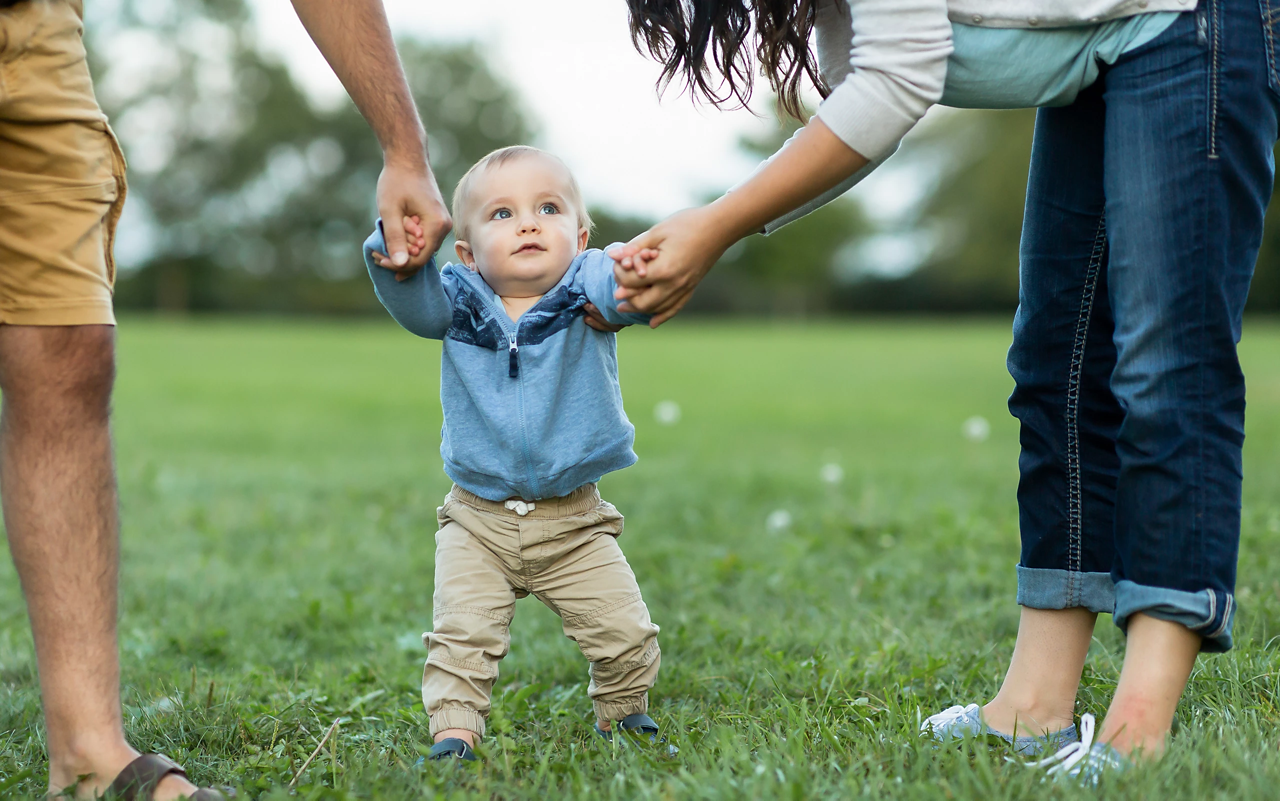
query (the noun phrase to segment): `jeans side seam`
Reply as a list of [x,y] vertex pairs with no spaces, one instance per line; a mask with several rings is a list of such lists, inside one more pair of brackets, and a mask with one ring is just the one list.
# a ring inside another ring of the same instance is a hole
[[1217,143],[1217,124],[1220,95],[1220,70],[1219,66],[1221,46],[1221,10],[1219,0],[1208,0],[1208,13],[1212,29],[1211,46],[1210,85],[1210,116],[1209,139],[1209,159],[1214,160],[1219,158]]
[[1084,363],[1085,350],[1105,242],[1105,215],[1100,219],[1086,273],[1068,377],[1066,412],[1068,487],[1068,572],[1067,603],[1072,606],[1078,601],[1080,586],[1082,535],[1082,485],[1079,446],[1079,418],[1080,386]]

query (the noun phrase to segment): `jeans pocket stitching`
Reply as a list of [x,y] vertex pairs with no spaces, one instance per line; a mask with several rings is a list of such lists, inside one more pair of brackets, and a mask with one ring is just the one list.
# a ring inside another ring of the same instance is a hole
[[1280,21],[1280,8],[1273,8],[1270,0],[1259,0],[1260,4],[1268,81],[1272,91],[1280,92],[1280,71],[1277,67],[1275,40],[1275,27]]

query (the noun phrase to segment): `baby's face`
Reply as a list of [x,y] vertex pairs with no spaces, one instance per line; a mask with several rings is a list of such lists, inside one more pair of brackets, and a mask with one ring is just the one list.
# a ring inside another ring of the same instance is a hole
[[473,179],[467,210],[467,239],[456,243],[457,253],[467,266],[478,271],[500,297],[532,297],[545,294],[563,277],[574,257],[586,247],[589,231],[579,227],[577,210],[570,203],[572,193],[566,168],[555,159],[536,154],[529,154],[489,168]]

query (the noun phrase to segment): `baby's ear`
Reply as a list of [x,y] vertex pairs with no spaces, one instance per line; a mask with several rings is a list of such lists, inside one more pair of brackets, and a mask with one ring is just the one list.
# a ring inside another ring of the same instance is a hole
[[578,236],[578,252],[580,253],[586,249],[590,235],[590,230],[584,227],[579,229]]
[[459,258],[467,267],[473,271],[477,269],[473,252],[468,242],[459,240],[455,244],[455,251]]

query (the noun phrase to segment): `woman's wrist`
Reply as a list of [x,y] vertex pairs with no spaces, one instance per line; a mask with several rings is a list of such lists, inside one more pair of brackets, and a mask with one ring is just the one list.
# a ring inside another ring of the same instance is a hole
[[736,192],[729,192],[704,207],[709,216],[706,229],[718,256],[741,239],[759,231],[767,220],[756,223],[749,204],[741,202],[744,198]]

